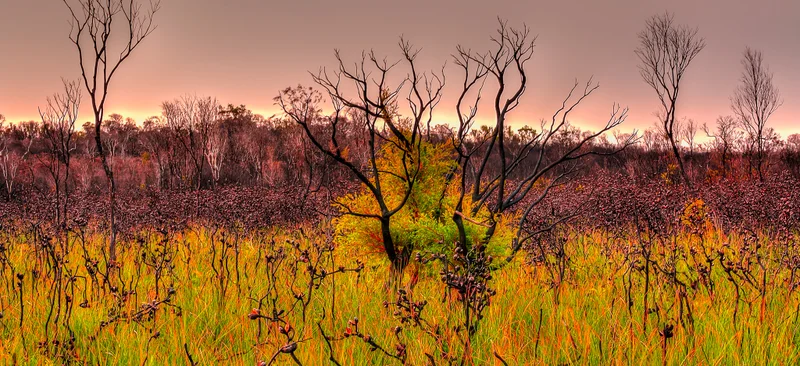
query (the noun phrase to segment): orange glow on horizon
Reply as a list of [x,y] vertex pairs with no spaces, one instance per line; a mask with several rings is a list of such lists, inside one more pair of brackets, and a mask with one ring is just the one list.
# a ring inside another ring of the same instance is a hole
[[[126,118],[133,118],[139,126],[148,118],[162,115],[161,110],[156,108],[143,110],[138,110],[121,108],[111,110],[105,114],[104,119],[113,114],[119,114]],[[571,124],[583,130],[591,131],[599,128],[608,120],[608,115],[601,115],[594,118],[578,115],[568,119]],[[523,116],[512,115],[507,120],[512,129],[517,129],[526,125],[537,130],[540,129],[541,118],[527,118]],[[641,131],[654,127],[652,119],[634,121],[629,117],[618,129],[624,132],[629,132],[635,129]],[[453,113],[438,112],[434,114],[432,125],[445,124],[455,127],[458,123],[458,117]],[[784,139],[790,135],[800,133],[800,125],[788,125],[780,124],[776,122],[769,123],[780,135]],[[41,118],[38,114],[32,115],[25,115],[3,114],[6,120],[6,124],[33,121],[40,122]],[[277,107],[269,108],[251,108],[247,106],[252,112],[265,118],[280,117],[282,113]],[[477,128],[483,125],[494,125],[494,116],[490,113],[480,113],[472,127]],[[92,112],[83,107],[76,126],[78,130],[85,122],[93,122]],[[701,132],[698,137],[706,137]],[[708,124],[713,127],[713,120]]]

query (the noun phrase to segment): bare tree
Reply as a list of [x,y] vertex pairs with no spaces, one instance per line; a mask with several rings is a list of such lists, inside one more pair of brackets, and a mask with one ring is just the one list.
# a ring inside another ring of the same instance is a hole
[[45,164],[50,172],[53,179],[55,188],[56,220],[57,224],[66,224],[69,205],[69,191],[70,165],[73,152],[78,148],[74,141],[75,127],[78,117],[82,95],[80,86],[78,82],[63,81],[64,87],[64,92],[55,94],[47,99],[47,106],[43,109],[39,107],[39,112],[42,122],[42,132],[50,151],[48,155],[50,159],[49,163]]
[[755,169],[760,181],[764,180],[763,169],[766,147],[768,138],[767,123],[770,117],[782,104],[779,90],[773,83],[773,75],[763,63],[763,56],[761,52],[747,47],[741,62],[744,69],[741,76],[740,83],[731,99],[732,110],[739,120],[740,125],[747,135],[749,146],[748,150],[750,173]]
[[8,137],[4,128],[5,117],[0,114],[0,173],[2,176],[5,188],[7,202],[13,198],[13,193],[18,176],[20,166],[29,154],[34,139],[31,134],[25,132],[25,138],[22,139],[22,146],[21,150],[12,148],[12,139]]
[[688,147],[690,156],[694,154],[694,150],[696,145],[696,137],[699,126],[695,120],[691,119],[687,119],[684,123],[681,123],[679,131],[681,140]]
[[800,134],[795,133],[787,137],[785,145],[781,155],[781,159],[791,174],[796,178],[800,179]]
[[639,68],[642,79],[656,92],[662,107],[658,114],[661,121],[661,126],[671,146],[673,154],[686,184],[691,188],[692,184],[684,168],[676,137],[676,109],[679,96],[681,82],[689,65],[705,46],[704,38],[698,37],[698,29],[675,25],[673,14],[666,13],[654,16],[647,20],[645,29],[639,33],[640,46],[634,51],[640,60]]
[[227,146],[228,135],[226,131],[216,124],[214,124],[209,132],[210,135],[207,140],[206,149],[205,147],[207,159],[211,172],[213,181],[215,186],[219,184],[221,172],[225,158],[225,154]]
[[[212,138],[216,128],[219,115],[219,104],[215,98],[187,95],[174,101],[162,103],[162,112],[168,125],[172,131],[175,139],[180,144],[193,167],[194,173],[192,180],[194,189],[199,190],[202,186],[202,174],[207,161],[210,165],[209,156],[214,145],[221,145],[218,141],[212,142]],[[218,154],[222,154],[222,150],[214,151]],[[215,131],[219,133],[224,133],[224,131]]]
[[704,123],[702,128],[705,133],[712,141],[714,147],[720,155],[720,159],[722,175],[727,177],[730,171],[730,156],[738,136],[737,123],[733,116],[719,116],[716,121],[716,127],[713,131]]
[[228,133],[219,125],[220,113],[220,106],[216,98],[207,97],[199,99],[197,103],[197,114],[196,118],[199,129],[203,161],[200,164],[208,164],[211,171],[213,184],[216,185],[219,179],[219,175],[222,167]]
[[245,134],[242,142],[245,148],[246,154],[245,159],[250,165],[255,181],[255,185],[260,186],[265,183],[265,166],[270,158],[270,154],[272,151],[268,148],[269,144],[269,135],[266,126],[257,125],[250,133]]
[[[192,168],[191,186],[199,190],[203,164],[202,148],[203,144],[200,136],[196,113],[198,98],[187,95],[173,101],[162,102],[162,114],[167,125],[172,133],[171,140],[177,141],[183,152],[183,156],[184,162],[180,165],[190,165]],[[184,181],[183,176],[180,181]]]
[[[515,227],[516,232],[507,261],[511,261],[519,250],[537,239],[538,236],[577,214],[567,214],[544,226],[534,225],[528,221],[530,214],[536,210],[552,190],[568,181],[579,169],[578,161],[587,156],[613,154],[636,142],[636,133],[632,134],[614,150],[603,152],[593,148],[592,144],[598,137],[620,125],[627,117],[627,110],[614,105],[608,120],[599,131],[575,136],[568,122],[570,113],[599,86],[590,79],[583,87],[576,81],[562,103],[549,120],[543,120],[539,130],[522,128],[516,149],[507,144],[507,118],[519,105],[528,85],[527,63],[533,56],[536,39],[525,25],[519,29],[510,27],[501,19],[497,33],[492,39],[494,48],[486,53],[477,53],[459,46],[454,57],[464,76],[461,93],[455,105],[460,124],[453,138],[461,173],[461,192],[453,218],[458,230],[462,250],[469,251],[464,221],[485,226],[487,230],[482,244],[486,244],[494,236],[500,214],[518,209],[521,215]],[[488,80],[496,86],[490,104],[495,114],[495,127],[470,133],[479,108],[484,86]],[[470,212],[462,212],[465,195],[470,193],[473,204]],[[475,217],[482,208],[488,208],[489,214],[485,222],[481,222]]]
[[[153,17],[159,9],[160,2],[150,0],[148,8],[144,8],[139,0],[62,0],[68,9],[71,17],[71,28],[69,37],[77,50],[82,80],[90,99],[95,125],[95,142],[109,186],[109,221],[111,232],[109,246],[109,256],[111,261],[116,261],[116,187],[112,169],[107,160],[101,137],[101,126],[104,116],[104,110],[112,80],[121,65],[156,28]],[[117,34],[121,34],[119,51],[112,51],[116,43],[111,37]]]
[[[410,247],[396,243],[392,236],[391,218],[405,206],[417,181],[420,165],[420,145],[431,117],[431,112],[441,98],[445,75],[430,74],[417,71],[416,58],[419,52],[402,38],[399,44],[408,73],[404,80],[395,84],[390,83],[390,73],[400,62],[390,63],[385,59],[378,59],[374,52],[362,53],[362,59],[351,68],[347,67],[337,50],[338,68],[332,72],[323,69],[313,77],[315,82],[327,92],[333,108],[333,114],[323,116],[320,105],[323,100],[322,94],[310,88],[297,87],[284,89],[274,100],[289,118],[301,126],[312,144],[326,155],[345,167],[369,190],[378,208],[378,212],[361,212],[340,203],[340,207],[346,214],[378,220],[381,226],[383,246],[395,276],[401,274],[411,257]],[[358,123],[357,131],[368,146],[368,162],[366,166],[356,163],[339,140],[340,128],[349,122]],[[379,169],[378,160],[384,145],[397,152],[400,157],[400,172],[391,172]],[[390,197],[382,184],[388,180],[399,180],[404,188],[398,197]],[[403,121],[398,113],[400,99],[404,90],[412,117]],[[346,95],[343,83],[353,86],[357,95],[353,97]]]
[[155,174],[155,179],[158,189],[170,188],[169,182],[168,169],[169,166],[168,159],[170,159],[170,142],[168,137],[170,133],[166,124],[162,119],[157,116],[152,116],[144,121],[140,140],[146,150],[150,155],[156,166],[154,170]]
[[665,139],[661,130],[661,126],[660,125],[645,130],[642,135],[642,142],[644,145],[646,151],[652,151],[662,153],[666,148],[665,143]]
[[695,149],[695,145],[696,137],[699,126],[693,119],[685,119],[685,121],[681,122],[677,129],[680,141],[685,144],[688,149],[687,163],[688,163],[691,177],[694,177]]
[[111,162],[113,172],[114,158],[118,157],[122,157],[126,155],[131,143],[134,139],[138,128],[135,121],[131,118],[124,118],[121,114],[113,113],[103,123],[101,128],[102,134],[105,136],[103,142],[105,145],[105,151]]

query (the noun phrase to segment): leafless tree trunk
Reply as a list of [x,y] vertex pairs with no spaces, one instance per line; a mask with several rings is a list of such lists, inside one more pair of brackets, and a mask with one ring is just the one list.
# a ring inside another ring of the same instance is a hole
[[[72,153],[77,147],[73,141],[82,95],[79,83],[64,81],[64,92],[47,98],[47,107],[38,110],[42,121],[42,130],[50,148],[50,153],[54,163],[49,165],[55,187],[56,209],[56,222],[61,225],[66,225],[67,221],[69,204],[69,189],[70,167]],[[63,181],[61,171],[62,164],[64,169]],[[63,202],[61,198],[63,192]]]
[[155,179],[158,189],[170,189],[168,171],[168,164],[167,160],[169,155],[170,146],[170,142],[168,137],[170,134],[165,126],[163,120],[158,117],[151,117],[144,121],[140,140],[145,148],[151,154],[151,160],[155,160]]
[[183,164],[191,164],[193,173],[190,186],[199,189],[203,165],[202,146],[197,119],[197,98],[188,95],[170,102],[162,102],[162,114],[173,135],[172,140],[177,141],[190,161],[188,162],[184,161]]
[[692,119],[688,119],[683,123],[681,123],[679,129],[680,140],[685,143],[688,148],[688,155],[687,162],[689,166],[690,175],[693,179],[695,176],[694,166],[695,164],[695,143],[696,135],[698,130],[698,126],[696,122]]
[[203,162],[200,164],[208,164],[212,175],[212,182],[215,187],[218,182],[220,170],[221,172],[225,150],[225,146],[227,139],[227,133],[218,123],[220,117],[219,113],[220,107],[216,98],[203,98],[198,101],[197,106],[197,121],[199,124],[199,128]]
[[[391,218],[404,207],[417,181],[420,165],[420,144],[424,136],[426,123],[430,121],[432,111],[441,98],[445,75],[421,73],[417,70],[416,59],[419,51],[412,48],[409,43],[401,38],[400,45],[403,56],[402,62],[408,66],[408,74],[405,80],[395,85],[390,85],[389,74],[400,62],[392,63],[377,58],[374,53],[362,53],[362,59],[352,68],[347,67],[337,51],[338,69],[330,74],[324,69],[314,76],[314,81],[325,90],[330,98],[334,111],[330,116],[324,117],[320,108],[322,94],[310,88],[299,87],[284,89],[275,100],[287,116],[302,127],[313,145],[325,154],[351,171],[370,192],[379,208],[379,212],[358,212],[343,204],[339,204],[346,214],[378,220],[381,225],[383,246],[395,276],[400,275],[410,259],[410,246],[395,242],[392,235]],[[369,152],[368,163],[366,167],[356,163],[339,141],[339,129],[348,122],[357,122]],[[378,168],[379,151],[385,143],[400,154],[401,173],[386,172]],[[398,179],[402,181],[404,188],[400,196],[390,200],[381,184],[387,179]],[[413,116],[405,123],[398,114],[398,99],[404,90],[408,93],[406,99]],[[343,90],[343,82],[354,86],[358,96],[350,97]],[[314,132],[319,130],[315,124],[323,124],[326,128],[324,133]]]
[[228,135],[226,131],[215,125],[210,133],[206,150],[206,154],[209,166],[212,174],[212,178],[215,186],[219,184],[221,172],[225,156]]
[[705,46],[705,40],[697,35],[698,29],[674,24],[674,15],[669,13],[654,16],[647,20],[645,29],[639,33],[640,46],[634,51],[641,61],[639,65],[640,75],[649,86],[654,89],[661,103],[660,115],[663,131],[668,139],[682,176],[687,186],[691,187],[692,183],[689,178],[684,167],[676,138],[676,109],[679,96],[681,82],[689,65]]
[[649,128],[643,132],[642,137],[642,141],[644,144],[645,150],[650,151],[654,151],[659,153],[663,152],[665,148],[664,144],[665,142],[661,132],[661,127],[660,125],[653,128]]
[[212,139],[217,120],[219,116],[219,105],[216,98],[190,96],[188,95],[174,101],[162,103],[162,112],[170,128],[173,132],[175,140],[179,142],[184,151],[189,157],[194,168],[194,174],[193,183],[194,189],[199,190],[202,186],[202,175],[205,164],[210,163],[209,156],[212,145]]
[[[112,80],[121,65],[156,28],[154,17],[160,6],[158,1],[149,1],[149,8],[144,8],[139,0],[62,0],[68,9],[71,17],[71,28],[69,37],[78,52],[78,60],[84,85],[90,97],[95,125],[95,142],[109,186],[109,222],[110,228],[109,257],[111,261],[116,261],[116,188],[113,172],[106,156],[101,137],[101,126],[105,113],[104,109]],[[112,35],[122,31],[121,51],[112,51],[116,42],[111,41]]]
[[730,156],[737,139],[736,120],[731,116],[721,116],[717,118],[716,125],[716,129],[712,132],[710,128],[705,124],[701,127],[708,137],[713,139],[713,144],[720,155],[720,159],[722,174],[723,177],[727,177],[730,172]]
[[4,116],[0,115],[0,173],[2,176],[6,192],[6,198],[9,202],[13,197],[13,193],[17,179],[20,167],[30,152],[31,146],[33,142],[33,136],[28,136],[26,144],[23,140],[23,151],[20,153],[11,149],[11,139],[7,138],[3,126],[5,120]]
[[268,147],[267,141],[265,134],[264,127],[260,126],[256,126],[252,132],[244,136],[244,143],[247,154],[246,158],[254,170],[255,185],[260,186],[264,184],[265,177],[264,170],[264,166],[268,157],[267,151]]
[[744,68],[740,82],[731,99],[732,108],[749,140],[751,169],[754,164],[759,180],[764,181],[763,169],[767,139],[767,123],[769,118],[782,104],[779,90],[773,83],[773,75],[763,63],[763,57],[761,52],[748,47],[744,53],[742,64]]
[[[539,235],[573,216],[569,214],[547,227],[531,227],[527,221],[529,215],[542,202],[552,189],[568,181],[579,168],[577,162],[589,155],[613,154],[629,146],[637,140],[636,133],[630,134],[627,140],[620,143],[618,150],[602,153],[591,146],[595,139],[618,126],[626,119],[627,110],[614,105],[608,121],[599,131],[580,136],[562,150],[555,151],[554,143],[569,127],[568,115],[599,86],[591,81],[587,82],[580,93],[574,96],[580,85],[577,81],[549,121],[543,121],[538,131],[524,127],[519,134],[524,137],[520,148],[512,150],[506,145],[507,117],[519,104],[528,86],[527,62],[533,57],[536,38],[530,35],[529,28],[525,26],[520,29],[510,27],[501,19],[498,31],[492,39],[495,45],[492,50],[485,53],[477,53],[459,46],[454,57],[464,76],[464,83],[455,108],[460,122],[453,141],[461,173],[461,192],[453,218],[458,228],[462,249],[467,253],[468,245],[464,221],[485,226],[487,230],[482,244],[486,245],[494,235],[500,216],[520,205],[521,216],[515,228],[516,232],[507,261],[511,261],[518,251]],[[497,85],[491,103],[495,116],[495,125],[491,130],[477,131],[472,129],[479,107],[484,85],[488,80]],[[469,213],[462,212],[466,194],[471,194],[472,207]],[[479,222],[475,217],[484,207],[489,211],[486,222]],[[524,168],[526,161],[534,163],[531,168]],[[489,169],[489,165],[497,165],[497,169]]]

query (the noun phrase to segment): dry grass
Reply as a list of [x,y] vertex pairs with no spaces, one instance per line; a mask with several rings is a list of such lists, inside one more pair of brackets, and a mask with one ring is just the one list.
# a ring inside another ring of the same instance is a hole
[[[328,364],[330,356],[343,365],[400,363],[354,337],[343,338],[349,319],[358,318],[359,329],[392,354],[398,341],[407,344],[408,365],[430,364],[428,353],[441,360],[442,345],[418,328],[405,325],[398,339],[393,335],[397,319],[382,303],[398,298],[386,285],[387,265],[368,260],[362,271],[325,276],[312,291],[305,320],[294,294],[308,291],[309,275],[296,263],[319,263],[318,268],[332,273],[341,265],[348,270],[358,268],[355,254],[338,249],[318,255],[311,249],[308,262],[297,261],[303,248],[312,248],[326,241],[320,231],[306,235],[278,230],[249,237],[222,236],[222,231],[201,228],[166,237],[151,231],[145,242],[127,242],[111,279],[94,282],[85,265],[88,257],[98,259],[100,274],[106,269],[99,247],[101,236],[87,234],[84,254],[79,237],[72,234],[62,264],[54,267],[37,239],[28,234],[3,233],[1,239],[5,248],[0,283],[0,361],[4,364],[188,364],[190,359],[200,364],[256,364],[260,361],[291,365],[293,355],[304,365]],[[567,243],[569,270],[564,278],[556,282],[544,263],[534,267],[517,261],[495,272],[491,285],[497,291],[474,338],[471,362],[478,364],[502,364],[496,354],[510,364],[797,364],[800,360],[798,341],[798,296],[791,291],[796,279],[778,258],[789,249],[767,244],[756,253],[770,259],[763,269],[757,265],[747,269],[755,280],[767,272],[765,289],[738,280],[741,292],[736,323],[734,319],[735,289],[721,265],[712,266],[713,297],[691,267],[692,258],[675,257],[677,276],[692,284],[685,295],[692,317],[678,311],[681,297],[667,275],[650,273],[648,315],[643,317],[644,276],[626,249],[638,245],[596,233],[575,237]],[[441,326],[443,339],[453,354],[463,354],[462,334],[452,329],[461,317],[455,294],[448,294],[437,273],[436,263],[420,269],[420,281],[410,292],[414,298],[428,300],[424,318]],[[710,252],[727,241],[731,259],[744,240],[712,230],[701,238],[684,233],[674,241],[678,247],[705,246]],[[248,318],[253,308],[261,308],[260,314],[270,315],[273,308],[286,310],[279,321]],[[275,254],[282,246],[288,256],[270,273],[265,257]],[[175,254],[157,276],[157,266],[147,265],[160,257],[159,250]],[[170,299],[137,319],[144,303],[165,300]],[[297,342],[294,353],[278,353],[281,346]],[[670,253],[670,243],[652,247],[655,253]],[[291,324],[291,337],[280,333],[286,323]],[[62,268],[61,277],[75,280],[56,280],[54,268]],[[654,263],[667,264],[668,259],[654,254]],[[675,327],[668,338],[663,335],[667,325]],[[17,274],[23,274],[20,300]],[[331,337],[330,349],[321,332]],[[75,347],[63,347],[73,338]],[[628,308],[628,291],[633,302]],[[260,297],[270,295],[259,305]]]

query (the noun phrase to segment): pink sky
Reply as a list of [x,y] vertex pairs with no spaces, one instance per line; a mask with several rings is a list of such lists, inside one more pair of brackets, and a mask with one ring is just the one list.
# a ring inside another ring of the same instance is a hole
[[[159,28],[123,66],[113,84],[107,111],[140,120],[160,113],[159,104],[187,93],[216,96],[222,103],[242,104],[267,116],[275,112],[272,99],[282,87],[313,83],[308,73],[322,66],[335,66],[332,49],[339,48],[345,58],[355,60],[362,49],[372,49],[393,59],[399,58],[395,44],[401,34],[423,50],[420,57],[422,67],[438,70],[446,60],[449,86],[435,116],[442,121],[452,120],[460,75],[449,58],[458,43],[476,50],[486,50],[498,16],[507,18],[512,26],[525,22],[539,38],[536,54],[530,64],[530,88],[513,118],[515,124],[535,123],[551,115],[573,82],[594,76],[602,87],[573,114],[573,123],[590,130],[604,122],[614,102],[631,107],[625,129],[646,128],[653,124],[658,102],[653,91],[639,78],[634,50],[639,32],[648,16],[666,11],[674,12],[677,22],[699,27],[699,34],[706,38],[707,46],[690,67],[679,104],[678,115],[711,124],[720,114],[730,114],[729,100],[740,75],[740,56],[747,45],[762,51],[786,103],[773,115],[770,124],[784,136],[800,132],[800,39],[800,2],[789,0],[744,1],[740,0],[673,1],[627,0],[591,1],[533,1],[415,0],[390,2],[359,0],[322,1],[198,0],[162,0],[162,11],[156,15]],[[47,96],[59,90],[61,77],[76,79],[79,75],[76,53],[68,39],[67,8],[58,0],[0,0],[0,113],[12,121],[38,119],[37,106],[43,105]],[[91,119],[86,103],[81,120]]]

